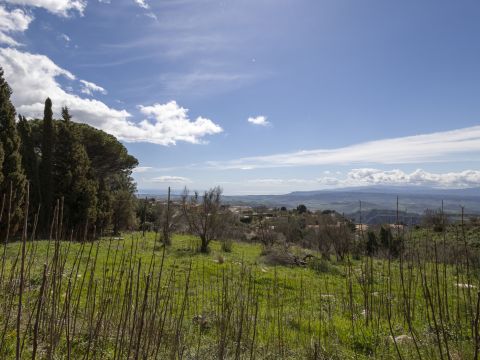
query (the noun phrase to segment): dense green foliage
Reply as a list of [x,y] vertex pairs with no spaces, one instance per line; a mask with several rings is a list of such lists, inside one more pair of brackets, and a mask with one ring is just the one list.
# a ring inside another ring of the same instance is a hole
[[[86,225],[90,229],[96,228],[98,234],[113,230],[117,231],[128,228],[134,225],[133,221],[114,221],[118,218],[123,219],[135,217],[135,185],[131,177],[131,171],[138,163],[136,159],[128,153],[125,147],[113,136],[84,124],[80,124],[70,120],[67,109],[63,120],[53,120],[55,148],[53,152],[52,181],[55,185],[54,198],[61,202],[63,197],[63,211],[66,229],[75,231],[80,235]],[[42,140],[42,121],[34,119],[31,123],[35,147],[39,147]]]
[[64,216],[66,228],[78,230],[78,226],[84,226],[88,223],[92,223],[96,220],[97,190],[97,183],[92,173],[90,161],[84,145],[80,142],[79,131],[73,124],[67,108],[64,108],[62,112],[63,120],[57,123],[57,141],[55,145],[53,174],[53,178],[55,183],[55,197],[63,200]]
[[[3,164],[4,156],[3,144],[0,141],[0,164]],[[0,185],[3,181],[3,173],[4,172],[0,171]]]
[[21,206],[25,192],[26,179],[22,165],[22,161],[20,151],[20,138],[17,131],[15,119],[16,115],[15,109],[10,100],[12,92],[9,86],[3,77],[3,71],[0,69],[0,140],[3,150],[3,159],[1,168],[2,176],[2,181],[0,184],[0,193],[5,194],[9,193],[11,207],[10,214],[14,225],[11,229],[15,230],[22,215],[22,211]]
[[[72,232],[73,237],[80,238],[86,235],[85,231],[100,234],[113,230],[117,232],[135,225],[135,185],[131,176],[132,169],[138,164],[137,160],[127,152],[126,148],[114,137],[87,125],[74,122],[67,108],[62,108],[62,120],[53,119],[52,101],[46,98],[43,119],[28,120],[20,115],[18,123],[15,122],[15,110],[10,100],[11,90],[0,72],[0,200],[5,195],[7,205],[11,203],[10,235],[15,235],[22,221],[22,207],[26,201],[25,197],[27,180],[29,185],[30,226],[36,223],[35,218],[40,208],[37,233],[49,237],[52,221],[57,221],[63,224],[62,231]],[[5,220],[9,212],[6,205],[3,214]]]
[[17,125],[18,132],[21,139],[21,150],[22,164],[26,175],[30,182],[30,198],[34,204],[39,204],[41,200],[40,180],[39,173],[39,159],[35,151],[35,146],[34,146],[32,130],[30,122],[24,116],[20,116]]

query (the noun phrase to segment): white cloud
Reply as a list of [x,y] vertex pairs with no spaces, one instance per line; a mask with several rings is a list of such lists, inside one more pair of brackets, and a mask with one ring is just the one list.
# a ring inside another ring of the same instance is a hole
[[4,31],[9,32],[18,31],[22,32],[28,29],[29,24],[33,19],[33,17],[29,15],[20,9],[16,9],[9,11],[4,7],[0,5],[0,31]]
[[177,184],[182,183],[191,183],[191,180],[187,178],[179,176],[162,176],[151,179],[150,181],[158,183],[173,183]]
[[466,170],[457,172],[435,173],[430,172],[420,169],[410,172],[406,172],[398,169],[384,170],[369,168],[359,168],[350,170],[345,177],[325,176],[314,179],[310,178],[265,178],[251,179],[240,182],[224,182],[225,184],[234,185],[239,189],[243,189],[242,192],[250,194],[283,193],[290,191],[303,191],[325,189],[335,189],[349,187],[357,187],[381,185],[388,186],[425,186],[435,188],[452,189],[478,187],[480,184],[480,171],[476,170]]
[[68,43],[72,40],[71,39],[68,35],[65,34],[61,34],[60,37],[61,38],[66,42]]
[[142,113],[153,118],[153,122],[145,120],[139,123],[132,122],[130,113],[125,110],[117,110],[96,99],[86,99],[74,94],[68,93],[61,87],[57,79],[61,77],[70,82],[76,81],[75,75],[66,70],[61,68],[46,56],[24,52],[9,48],[0,48],[0,63],[3,67],[6,78],[13,90],[12,100],[18,113],[31,117],[42,118],[45,98],[50,97],[54,105],[53,111],[58,114],[62,106],[66,106],[70,109],[75,121],[81,121],[107,132],[127,142],[148,142],[163,145],[170,145],[180,141],[195,143],[200,143],[205,135],[220,133],[223,129],[208,119],[200,117],[191,122],[187,115],[188,110],[180,107],[173,101],[168,104],[140,107]]
[[139,166],[135,168],[134,168],[132,172],[135,173],[142,173],[147,172],[154,169],[152,168],[154,167],[144,166]]
[[0,5],[0,42],[9,46],[20,46],[21,44],[15,40],[10,36],[13,33],[23,32],[27,30],[31,21],[33,20],[33,17],[24,11],[20,9],[15,9],[11,11]]
[[267,117],[265,116],[257,116],[255,117],[249,117],[247,121],[252,124],[262,126],[266,126],[270,124],[271,123],[267,121]]
[[76,11],[82,15],[86,5],[86,0],[5,0],[9,3],[17,5],[33,7],[38,7],[43,8],[54,14],[62,16],[68,16],[72,11]]
[[151,11],[150,10],[150,6],[147,2],[146,0],[134,0],[135,4],[136,4],[141,8],[148,11],[145,12],[145,16],[146,16],[156,21],[158,21],[158,19],[156,15]]
[[175,101],[171,101],[166,104],[155,104],[151,106],[139,106],[140,111],[155,122],[144,120],[138,124],[138,127],[155,142],[162,145],[174,145],[178,141],[183,141],[193,143],[201,143],[204,136],[220,133],[224,130],[218,125],[209,119],[201,117],[197,117],[195,121],[191,121],[188,116],[188,109],[178,106]]
[[158,19],[156,15],[152,12],[148,12],[144,15],[156,21],[158,21]]
[[92,96],[94,92],[98,92],[102,94],[107,94],[107,92],[103,87],[99,86],[92,82],[89,82],[84,80],[80,80],[81,86],[82,84],[81,92],[88,95]]
[[257,156],[222,162],[210,161],[206,163],[213,167],[228,169],[248,169],[282,167],[328,165],[337,164],[365,164],[369,163],[388,164],[404,164],[448,161],[465,159],[465,155],[473,155],[477,157],[480,153],[480,125],[471,127],[435,133],[372,141],[335,149],[327,149],[307,150],[295,152],[263,156]]
[[317,178],[317,183],[324,186],[330,187],[347,186],[346,182],[343,180],[333,177],[329,176],[325,176],[318,179]]
[[144,9],[149,9],[150,7],[146,2],[145,0],[134,0],[137,5]]
[[459,172],[433,173],[418,169],[410,173],[397,169],[387,171],[383,170],[366,168],[360,169],[353,169],[347,174],[347,178],[339,182],[349,186],[370,185],[420,185],[447,188],[462,188],[480,186],[480,171],[474,170],[467,170]]
[[4,44],[8,46],[15,47],[22,46],[22,44],[18,42],[11,37],[1,32],[0,33],[0,44]]

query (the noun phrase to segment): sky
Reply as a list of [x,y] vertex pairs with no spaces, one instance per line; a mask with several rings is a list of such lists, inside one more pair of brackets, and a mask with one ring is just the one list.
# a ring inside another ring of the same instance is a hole
[[116,136],[140,162],[133,174],[139,191],[165,191],[166,187],[203,190],[218,185],[228,194],[271,194],[295,191],[371,185],[418,185],[442,188],[480,187],[480,5],[479,1],[413,0],[391,1],[375,0],[0,0],[0,64],[13,91],[12,100],[19,114],[32,118],[42,118],[44,99],[51,97],[57,118],[62,106],[68,106],[75,121],[89,124]]

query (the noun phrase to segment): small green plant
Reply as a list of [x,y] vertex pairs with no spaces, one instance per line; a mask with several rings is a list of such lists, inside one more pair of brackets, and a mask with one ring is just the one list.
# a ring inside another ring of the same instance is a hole
[[226,252],[227,253],[231,253],[233,248],[233,241],[230,239],[226,239],[228,240],[223,240],[221,243],[221,247],[222,251]]
[[329,262],[331,261],[325,260],[327,259],[312,257],[314,258],[309,259],[307,263],[309,268],[320,274],[328,274],[326,273],[334,274],[338,274],[338,271],[336,267]]

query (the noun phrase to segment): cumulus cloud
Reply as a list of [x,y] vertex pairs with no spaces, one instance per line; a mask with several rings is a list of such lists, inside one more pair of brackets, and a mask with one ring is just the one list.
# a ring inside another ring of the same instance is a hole
[[2,48],[0,52],[0,61],[4,68],[6,78],[13,90],[12,99],[19,113],[31,117],[41,117],[43,113],[44,102],[47,97],[51,97],[54,104],[54,111],[59,114],[61,106],[67,106],[72,110],[72,114],[79,120],[83,120],[93,126],[103,129],[128,126],[127,118],[131,115],[124,110],[116,110],[97,100],[80,98],[79,96],[65,92],[56,79],[62,77],[68,81],[74,81],[75,77],[72,73],[58,66],[46,56],[22,52],[14,49]]
[[211,161],[207,163],[213,167],[229,169],[248,169],[282,167],[345,164],[375,163],[382,164],[407,164],[457,160],[463,158],[467,155],[473,155],[477,157],[480,153],[480,126],[441,132],[380,140],[362,143],[335,149],[327,149],[307,150],[288,153],[251,157],[222,162]]
[[350,170],[343,178],[331,176],[325,176],[314,179],[290,178],[264,178],[247,180],[246,183],[254,185],[259,188],[267,186],[276,189],[297,189],[301,186],[302,189],[335,188],[369,186],[382,185],[391,186],[426,186],[436,188],[465,188],[476,187],[480,185],[480,171],[474,170],[466,170],[457,172],[435,173],[430,172],[420,169],[410,172],[406,172],[398,169],[387,170],[383,170],[371,168],[360,168]]
[[137,5],[144,9],[149,9],[150,7],[146,2],[145,0],[134,0]]
[[34,18],[21,9],[15,9],[11,11],[7,10],[4,6],[0,5],[0,42],[9,46],[20,46],[21,44],[11,37],[12,34],[26,31],[28,28],[30,23]]
[[4,7],[0,5],[0,31],[7,31],[5,32],[14,31],[23,31],[27,30],[30,23],[33,19],[33,17],[29,15],[20,9],[16,9],[9,11]]
[[181,107],[173,100],[165,104],[155,104],[151,106],[139,106],[141,113],[147,116],[150,120],[144,120],[138,124],[139,128],[144,131],[144,134],[152,138],[157,143],[163,145],[174,145],[178,141],[183,141],[193,143],[198,143],[202,142],[202,138],[207,135],[217,134],[223,131],[221,127],[209,119],[201,117],[197,117],[195,121],[191,121],[188,115],[188,109]]
[[343,181],[339,182],[348,185],[418,185],[447,188],[463,188],[480,186],[480,171],[474,170],[466,170],[459,172],[433,173],[418,169],[410,173],[398,169],[388,170],[389,171],[369,168],[362,168],[360,169],[353,169],[347,174],[347,178]]
[[89,82],[84,80],[80,80],[81,86],[82,86],[81,91],[83,93],[91,96],[94,92],[98,92],[102,94],[106,94],[107,92],[103,87],[99,86],[92,82]]
[[174,184],[187,183],[191,183],[191,180],[185,177],[177,176],[159,176],[161,177],[157,177],[150,180],[153,182],[160,183],[169,183]]
[[247,121],[252,124],[262,126],[266,126],[270,124],[271,123],[267,121],[267,117],[265,116],[257,116],[255,117],[249,117]]
[[16,5],[43,8],[54,14],[67,17],[71,12],[76,11],[81,15],[82,15],[86,5],[86,0],[6,0],[6,2]]
[[204,136],[221,132],[222,128],[208,119],[199,116],[194,122],[188,118],[188,110],[179,106],[173,101],[164,105],[158,104],[140,107],[141,112],[150,118],[137,124],[130,120],[131,114],[125,110],[117,110],[96,99],[86,99],[74,94],[68,93],[63,89],[57,80],[62,78],[73,83],[76,79],[72,73],[58,66],[46,56],[19,51],[11,48],[0,48],[0,63],[4,67],[5,76],[13,90],[12,100],[18,112],[28,117],[43,117],[44,100],[50,96],[54,105],[53,111],[58,114],[62,106],[66,106],[70,109],[75,121],[81,121],[107,132],[127,142],[148,142],[163,145],[170,145],[180,141],[195,143],[201,143]]

